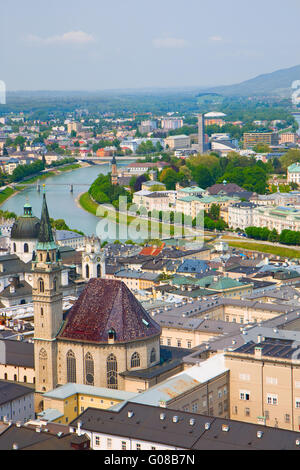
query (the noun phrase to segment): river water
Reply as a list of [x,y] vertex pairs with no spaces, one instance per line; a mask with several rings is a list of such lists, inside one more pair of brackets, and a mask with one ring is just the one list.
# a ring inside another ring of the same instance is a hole
[[[56,219],[64,219],[67,225],[72,229],[76,229],[81,231],[88,235],[96,234],[103,240],[111,241],[118,239],[125,241],[131,237],[127,230],[127,226],[120,226],[120,232],[113,222],[107,222],[85,211],[76,204],[76,198],[81,192],[86,192],[91,184],[97,177],[100,173],[107,174],[110,170],[110,164],[108,164],[94,165],[74,170],[50,177],[44,180],[46,194],[49,213],[50,217]],[[42,203],[43,189],[39,193],[35,185],[25,189],[3,203],[0,209],[12,211],[19,215],[23,215],[23,206],[28,201],[32,206],[34,215],[40,217]],[[147,233],[142,232],[136,241],[141,241],[147,237]],[[118,167],[129,165],[130,161],[125,161],[118,164]],[[74,184],[72,193],[70,190],[70,184]]]

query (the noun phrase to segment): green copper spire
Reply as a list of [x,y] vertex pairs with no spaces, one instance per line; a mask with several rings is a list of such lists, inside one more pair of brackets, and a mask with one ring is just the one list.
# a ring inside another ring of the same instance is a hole
[[38,237],[37,249],[42,250],[57,249],[54,239],[48,211],[45,193],[43,195],[43,202],[41,216],[39,232]]

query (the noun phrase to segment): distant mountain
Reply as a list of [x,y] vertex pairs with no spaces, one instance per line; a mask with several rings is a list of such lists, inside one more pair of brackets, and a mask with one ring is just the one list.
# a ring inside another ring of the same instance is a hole
[[273,95],[285,97],[290,97],[293,89],[291,88],[293,81],[300,80],[300,65],[298,65],[293,67],[279,70],[268,74],[263,74],[248,80],[234,85],[222,86],[207,89],[206,91],[210,92],[219,93],[223,95],[236,95],[240,96],[251,95]]

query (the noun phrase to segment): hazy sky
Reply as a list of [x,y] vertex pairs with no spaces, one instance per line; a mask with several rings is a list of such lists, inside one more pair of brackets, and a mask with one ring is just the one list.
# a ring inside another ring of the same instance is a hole
[[300,0],[130,0],[2,0],[0,11],[0,79],[5,81],[8,90],[92,90],[123,88],[204,86],[236,83],[263,73],[300,64]]

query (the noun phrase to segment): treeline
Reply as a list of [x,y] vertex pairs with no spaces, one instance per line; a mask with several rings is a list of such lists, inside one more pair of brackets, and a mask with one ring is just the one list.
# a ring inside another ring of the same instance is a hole
[[276,229],[270,230],[265,227],[260,227],[250,226],[245,229],[245,232],[249,238],[266,241],[276,242],[287,245],[300,245],[300,231],[294,231],[286,229],[282,230],[279,235]]
[[22,165],[18,165],[13,171],[12,176],[11,174],[10,179],[12,182],[16,182],[20,181],[25,178],[39,173],[45,169],[45,163],[41,160],[39,160],[35,162],[34,163]]
[[119,208],[119,196],[127,196],[127,202],[131,202],[132,198],[131,194],[123,187],[119,185],[113,185],[111,182],[110,175],[106,175],[100,174],[97,179],[93,182],[88,191],[91,197],[99,204],[103,204],[108,203],[112,204],[115,208]]
[[71,231],[80,234],[84,236],[85,235],[83,232],[76,229],[70,229],[70,228],[63,219],[56,219],[50,218],[50,222],[52,227],[58,230],[62,230]]

